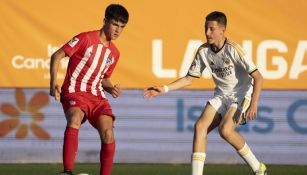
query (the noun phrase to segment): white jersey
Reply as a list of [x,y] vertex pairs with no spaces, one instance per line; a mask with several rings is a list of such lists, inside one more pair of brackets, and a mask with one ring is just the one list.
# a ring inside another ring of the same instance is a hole
[[206,43],[200,46],[190,67],[188,73],[188,75],[199,78],[202,74],[202,73],[206,67],[212,75],[214,81],[216,86],[215,89],[215,95],[246,95],[250,96],[253,90],[253,78],[249,75],[258,69],[257,68],[250,58],[248,58],[241,47],[237,43],[230,41],[226,39],[224,45],[218,52],[214,52],[209,44]]

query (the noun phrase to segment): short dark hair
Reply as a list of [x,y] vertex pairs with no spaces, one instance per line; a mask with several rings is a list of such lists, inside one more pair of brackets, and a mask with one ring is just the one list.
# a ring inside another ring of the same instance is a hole
[[206,21],[217,21],[218,24],[221,24],[225,26],[226,29],[227,23],[227,18],[225,14],[221,12],[217,11],[213,11],[215,12],[212,12],[206,16]]
[[115,19],[113,20],[119,21],[123,23],[127,23],[129,19],[129,14],[126,8],[119,4],[111,4],[106,8],[105,13],[105,18],[106,20],[110,20]]

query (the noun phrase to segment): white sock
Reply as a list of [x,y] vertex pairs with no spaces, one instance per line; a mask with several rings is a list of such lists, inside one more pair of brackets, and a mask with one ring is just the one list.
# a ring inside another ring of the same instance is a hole
[[244,160],[252,169],[254,172],[258,170],[260,166],[260,162],[258,160],[252,152],[247,144],[245,143],[242,149],[238,150],[238,153]]
[[203,152],[195,152],[192,154],[191,167],[192,165],[191,170],[191,175],[202,175],[203,173],[204,161],[205,163],[206,154]]

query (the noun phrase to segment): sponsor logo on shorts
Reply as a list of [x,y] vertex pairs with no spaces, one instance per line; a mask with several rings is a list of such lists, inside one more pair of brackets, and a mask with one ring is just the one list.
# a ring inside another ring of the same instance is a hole
[[76,103],[76,101],[72,100],[70,100],[69,103],[71,105],[75,105]]
[[99,112],[104,113],[108,111],[104,109],[103,109]]

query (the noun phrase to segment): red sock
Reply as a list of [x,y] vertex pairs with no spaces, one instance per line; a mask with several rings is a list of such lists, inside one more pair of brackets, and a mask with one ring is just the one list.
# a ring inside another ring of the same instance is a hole
[[100,160],[101,166],[100,171],[100,175],[110,175],[112,170],[113,161],[115,150],[115,142],[108,144],[103,144],[101,145]]
[[66,170],[70,170],[72,171],[76,154],[77,154],[78,146],[78,129],[77,129],[70,127],[66,127],[66,129],[64,133],[64,137],[63,152],[63,161],[64,169]]

